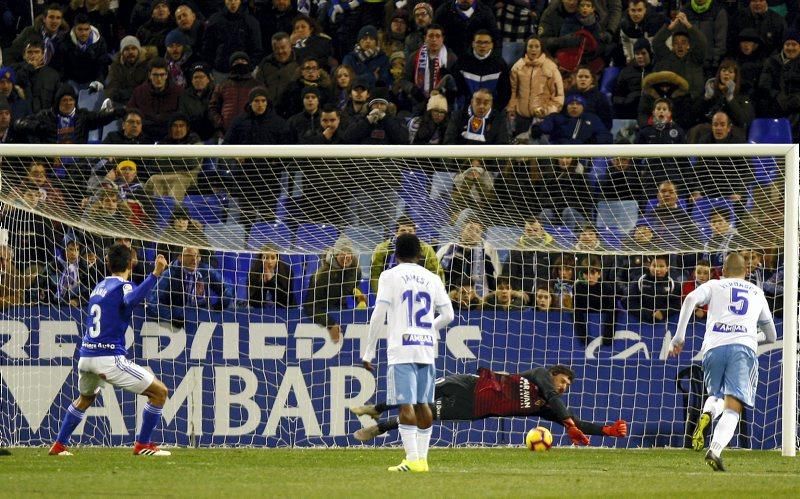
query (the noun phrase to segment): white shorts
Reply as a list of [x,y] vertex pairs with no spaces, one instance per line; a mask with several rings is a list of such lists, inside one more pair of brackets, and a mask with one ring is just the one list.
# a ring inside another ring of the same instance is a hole
[[111,356],[85,357],[79,358],[78,367],[79,376],[78,383],[80,395],[89,396],[97,394],[105,382],[112,385],[137,394],[143,393],[155,380],[155,376],[150,372],[128,360],[124,355]]

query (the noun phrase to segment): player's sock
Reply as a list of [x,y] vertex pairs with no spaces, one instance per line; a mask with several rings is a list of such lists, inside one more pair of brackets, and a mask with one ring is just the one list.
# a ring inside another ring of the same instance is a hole
[[703,412],[707,412],[711,415],[711,419],[714,420],[721,415],[724,409],[724,400],[725,399],[713,396],[709,396],[706,401],[703,408]]
[[383,420],[378,422],[378,428],[381,434],[383,434],[398,428],[400,424],[399,421],[399,417],[394,417],[387,420]]
[[162,407],[157,407],[152,405],[148,402],[145,406],[143,411],[142,422],[139,434],[136,439],[139,442],[145,444],[150,442],[152,433],[155,427],[161,418],[162,411]]
[[81,411],[74,406],[74,404],[70,404],[66,411],[56,440],[65,446],[69,444],[70,437],[75,429],[85,417],[85,412]]
[[716,456],[719,457],[722,451],[728,444],[733,437],[735,431],[738,425],[740,416],[736,411],[729,409],[725,409],[720,418],[715,429],[710,447],[710,451]]
[[417,428],[417,450],[419,459],[427,460],[428,450],[432,432],[432,427],[424,429]]
[[419,459],[417,445],[417,432],[418,428],[414,425],[399,424],[399,431],[406,454],[406,461],[412,462]]

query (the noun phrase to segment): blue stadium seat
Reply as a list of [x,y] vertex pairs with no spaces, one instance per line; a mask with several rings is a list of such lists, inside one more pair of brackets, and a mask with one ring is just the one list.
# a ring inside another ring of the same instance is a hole
[[217,251],[215,254],[223,280],[227,286],[233,286],[236,299],[242,301],[246,301],[248,296],[247,283],[249,269],[252,261],[253,255],[249,253],[243,253],[231,251]]
[[204,227],[204,232],[210,246],[221,249],[238,249],[244,247],[245,241],[245,229],[241,224],[206,224]]
[[621,71],[621,68],[616,66],[611,66],[606,68],[605,68],[602,74],[599,90],[606,95],[609,100],[611,99],[616,82]]
[[612,228],[627,233],[633,230],[639,217],[639,209],[638,202],[634,200],[623,200],[607,201],[603,200],[598,202],[597,207],[596,226],[599,228]]
[[434,244],[436,239],[438,235],[436,224],[429,221],[423,221],[415,220],[417,227],[416,234],[421,241],[431,244]]
[[430,197],[433,199],[437,199],[441,197],[446,199],[450,198],[454,185],[454,179],[456,174],[452,172],[434,172],[431,178],[431,184]]
[[312,223],[304,223],[299,225],[297,231],[294,243],[296,249],[303,252],[322,253],[327,249],[332,247],[338,236],[339,232],[336,226]]
[[194,219],[204,224],[214,224],[225,223],[227,216],[225,206],[225,197],[214,195],[186,195],[183,200],[183,204],[192,219]]
[[400,198],[410,206],[424,206],[429,197],[430,179],[429,175],[420,170],[407,170],[402,172],[402,176],[399,190]]
[[623,231],[608,227],[600,227],[598,230],[603,246],[607,249],[614,250],[621,250],[623,242],[627,234]]
[[292,246],[293,235],[291,230],[284,222],[259,222],[252,225],[247,242],[248,247],[253,250],[258,250],[267,243],[277,246],[281,251],[288,251]]
[[573,248],[576,242],[577,237],[573,231],[569,227],[563,226],[549,226],[543,226],[545,231],[552,235],[558,245],[564,248]]
[[600,192],[600,186],[607,176],[610,163],[610,158],[592,158],[592,167],[588,173],[589,184],[595,192]]
[[756,185],[767,185],[772,183],[779,171],[779,168],[775,157],[756,157],[751,160],[751,166],[753,169],[753,173]]
[[771,119],[773,118],[757,118],[751,122],[749,130],[748,139],[750,143],[765,144],[792,144],[792,135],[791,124],[789,120],[785,118]]
[[692,219],[697,226],[702,230],[709,227],[711,212],[715,210],[729,213],[729,219],[732,224],[735,220],[733,204],[725,198],[708,198],[704,197],[697,200],[694,208],[692,212]]
[[154,214],[153,218],[158,229],[162,230],[168,225],[177,201],[172,196],[154,196],[152,199],[154,210]]
[[485,239],[497,249],[501,262],[508,261],[509,250],[516,248],[523,231],[522,227],[510,226],[489,226],[486,231]]
[[95,92],[91,93],[88,89],[78,91],[78,98],[77,107],[91,111],[98,111],[100,108],[105,98],[104,92]]

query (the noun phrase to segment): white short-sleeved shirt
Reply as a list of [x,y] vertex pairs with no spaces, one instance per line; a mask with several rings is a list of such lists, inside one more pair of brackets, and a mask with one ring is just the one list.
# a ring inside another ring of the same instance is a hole
[[401,263],[391,269],[381,272],[376,300],[388,304],[387,319],[387,346],[388,364],[411,363],[434,364],[438,332],[433,327],[436,309],[450,304],[449,298],[440,277],[419,265],[410,263]]
[[694,292],[700,301],[699,305],[708,305],[708,314],[705,334],[702,346],[702,352],[706,352],[711,349],[719,346],[731,344],[740,344],[757,351],[758,322],[771,321],[771,313],[762,289],[755,285],[742,279],[734,278],[724,278],[717,280],[711,280],[698,287]]

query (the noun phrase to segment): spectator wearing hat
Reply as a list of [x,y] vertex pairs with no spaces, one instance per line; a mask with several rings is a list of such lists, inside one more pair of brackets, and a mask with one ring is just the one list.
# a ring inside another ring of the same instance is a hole
[[455,82],[452,76],[452,69],[456,62],[457,58],[455,54],[445,43],[445,32],[442,27],[437,24],[431,24],[426,29],[424,42],[420,48],[407,59],[404,78],[414,86],[409,90],[419,109],[424,109],[424,105],[432,90],[438,90],[444,86],[449,87],[455,90]]
[[371,86],[363,79],[356,79],[352,85],[349,92],[349,98],[342,112],[342,120],[345,125],[353,121],[360,116],[364,116],[369,112],[369,108],[368,104],[371,97]]
[[135,37],[128,35],[121,40],[119,52],[115,55],[109,68],[108,82],[105,88],[105,95],[116,103],[127,103],[131,98],[134,88],[148,80],[149,66],[150,61],[157,55],[156,47],[142,47],[139,40]]
[[36,38],[29,41],[24,50],[24,64],[17,64],[17,73],[18,85],[22,87],[34,113],[50,107],[61,80],[61,74],[51,66],[44,64],[44,45],[41,39]]
[[263,49],[260,28],[257,20],[249,14],[246,5],[240,0],[227,0],[221,10],[210,17],[205,31],[202,53],[202,60],[209,62],[215,71],[226,74],[230,71],[232,65],[231,54],[238,52],[245,52],[248,56],[248,61],[252,60],[259,61],[263,56]]
[[190,68],[195,64],[199,62],[199,57],[193,53],[192,49],[183,33],[177,29],[173,29],[167,35],[165,39],[166,48],[165,59],[168,65],[169,76],[172,83],[181,88],[185,88],[189,85],[187,79]]
[[251,90],[259,85],[258,81],[252,76],[251,60],[249,55],[242,51],[236,51],[229,58],[230,75],[226,80],[216,86],[212,94],[209,104],[209,115],[215,127],[223,136],[236,118],[243,113],[249,101],[248,95]]
[[[271,220],[275,218],[275,209],[281,187],[281,177],[286,170],[277,163],[257,158],[249,158],[229,163],[231,185],[227,188],[238,200],[243,216],[243,223],[247,226],[256,220]],[[223,144],[230,145],[254,144],[259,145],[284,144],[288,141],[287,137],[288,125],[276,112],[267,96],[267,90],[262,87],[254,87],[249,94],[249,103],[246,111],[235,119],[225,135]]]
[[315,87],[319,89],[321,103],[324,104],[332,101],[332,85],[329,74],[322,70],[321,62],[313,58],[301,59],[299,63],[299,72],[295,80],[288,85],[276,107],[278,114],[286,119],[297,113],[302,111],[302,104],[301,93],[305,87]]
[[392,54],[399,51],[403,51],[405,47],[405,39],[409,32],[409,13],[404,9],[397,9],[386,23],[389,29],[379,33],[379,44],[383,52],[387,54]]
[[792,125],[794,142],[797,142],[800,134],[800,32],[793,30],[786,34],[782,50],[768,58],[759,80],[759,88],[758,95],[764,99],[758,107],[763,115],[773,117],[787,117]]
[[292,144],[296,144],[301,142],[301,138],[307,134],[314,134],[319,130],[320,124],[320,108],[319,89],[315,87],[305,87],[301,93],[302,99],[303,111],[294,115],[287,121],[289,129],[288,141]]
[[181,1],[177,3],[174,15],[178,30],[186,37],[187,43],[192,49],[193,54],[197,55],[201,54],[203,38],[205,31],[205,19],[195,11],[195,7],[192,1]]
[[321,33],[318,25],[315,20],[304,14],[300,14],[293,19],[290,40],[294,49],[295,57],[299,60],[304,60],[309,58],[313,58],[320,62],[323,68],[327,70],[329,66],[328,60],[333,56],[331,40],[325,33]]
[[299,68],[290,39],[289,33],[279,32],[272,36],[271,41],[272,53],[268,55],[260,62],[255,71],[255,78],[268,89],[270,102],[279,102],[286,88],[296,77]]
[[472,39],[472,49],[459,58],[453,67],[453,73],[455,77],[458,90],[458,97],[459,107],[463,107],[467,96],[472,95],[478,88],[486,88],[492,91],[495,109],[505,109],[510,99],[511,89],[509,68],[500,55],[493,52],[494,44],[490,31],[481,29],[475,32]]
[[90,23],[89,17],[85,14],[77,14],[75,18],[75,23],[69,34],[60,45],[52,65],[61,72],[63,79],[70,82],[78,89],[88,88],[90,83],[95,82],[93,88],[100,91],[103,87],[102,81],[105,81],[107,71],[111,60],[109,56],[106,41],[101,35],[99,30]]
[[352,52],[348,53],[343,59],[343,63],[353,68],[358,78],[362,78],[373,86],[379,82],[385,85],[389,84],[391,80],[389,72],[389,60],[387,55],[383,52],[378,44],[378,37],[376,27],[368,25],[361,28],[358,34],[358,40]]
[[565,99],[565,112],[549,114],[540,125],[534,125],[531,130],[532,139],[535,135],[548,134],[550,144],[612,144],[612,136],[598,116],[584,111],[586,105],[584,97],[577,93],[569,93]]
[[159,55],[163,57],[165,53],[165,39],[167,35],[175,26],[172,16],[170,4],[167,0],[153,0],[151,3],[150,18],[136,30],[136,38],[145,46],[151,46],[156,47]]
[[199,135],[204,142],[210,140],[214,134],[216,129],[209,113],[210,101],[215,88],[212,78],[210,66],[204,62],[197,62],[190,68],[187,75],[189,84],[179,98],[178,111],[189,118],[190,128]]
[[761,73],[765,62],[769,54],[764,47],[764,42],[755,29],[751,28],[744,28],[739,32],[735,48],[732,53],[735,54],[734,59],[738,65],[741,71],[740,92],[752,100],[756,104],[756,90]]
[[610,130],[612,126],[612,113],[610,103],[605,94],[598,89],[596,76],[592,72],[590,67],[585,65],[580,65],[572,75],[571,80],[574,82],[569,91],[578,93],[584,98],[585,106],[585,111],[597,115],[602,120],[604,125]]
[[697,122],[699,113],[693,107],[700,101],[695,101],[690,94],[689,83],[681,76],[671,71],[655,71],[647,75],[642,81],[642,91],[639,103],[638,122],[640,127],[646,126],[649,120],[656,100],[662,98],[670,100],[673,105],[673,120],[687,131]]
[[449,120],[448,103],[446,98],[437,91],[434,91],[428,100],[425,114],[412,118],[409,122],[408,126],[410,143],[415,145],[434,144],[443,144]]
[[44,13],[35,18],[32,26],[25,27],[14,40],[11,46],[3,51],[4,64],[12,64],[23,60],[24,49],[29,40],[37,37],[42,39],[45,48],[44,55],[44,64],[48,64],[55,55],[59,46],[69,33],[69,26],[63,18],[63,7],[57,3],[51,3],[46,6]]
[[750,0],[745,7],[742,1],[734,19],[730,19],[728,34],[728,50],[730,54],[737,51],[739,39],[739,35],[743,29],[752,29],[760,39],[763,50],[769,55],[781,48],[781,44],[784,40],[787,30],[786,20],[778,13],[770,9],[767,0]]
[[[706,37],[699,29],[689,22],[685,13],[679,12],[669,25],[662,26],[652,41],[652,46],[655,56],[654,72],[670,71],[678,75],[689,84],[689,93],[695,102],[700,102],[704,89],[704,67],[707,51],[710,51]],[[667,40],[672,36],[671,50],[667,45]]]
[[14,118],[13,113],[7,99],[3,96],[0,96],[0,144],[8,144],[23,143],[26,141],[24,135],[17,132],[14,127]]
[[12,67],[8,66],[4,66],[0,68],[0,96],[5,98],[13,116],[17,119],[25,117],[32,114],[31,106],[28,100],[24,98],[24,90],[16,85],[16,73]]
[[156,144],[173,145],[180,145],[203,144],[202,139],[190,129],[190,122],[187,115],[177,112],[169,119],[166,136]]
[[612,93],[612,101],[615,119],[636,119],[638,111],[640,98],[642,93],[642,81],[653,69],[653,55],[651,45],[647,38],[640,38],[633,44],[633,56],[631,60],[620,72]]
[[421,47],[425,40],[425,32],[428,26],[433,23],[433,8],[430,3],[424,2],[415,4],[412,10],[412,24],[411,29],[406,37],[404,49],[407,55],[411,55]]
[[442,3],[436,10],[434,17],[434,22],[442,27],[448,38],[448,43],[458,58],[468,53],[475,32],[482,29],[488,31],[494,40],[499,40],[499,35],[494,14],[488,5],[477,0],[451,0]]
[[359,116],[349,123],[344,135],[346,143],[353,144],[374,144],[385,145],[408,144],[408,136],[399,122],[394,116],[394,105],[390,106],[388,99],[389,95],[388,89],[384,87],[378,87],[373,90],[368,106],[369,112],[364,116]]
[[453,113],[447,128],[444,141],[445,144],[496,145],[505,145],[510,143],[510,135],[508,127],[508,121],[505,111],[494,109],[492,93],[486,89],[479,89],[472,94],[469,106],[459,112]]
[[648,47],[652,39],[664,23],[664,18],[662,14],[651,7],[646,0],[631,0],[628,4],[626,11],[621,16],[619,39],[625,59],[625,63],[629,65],[634,61],[636,50],[636,43],[642,40],[648,41]]
[[129,101],[127,107],[139,110],[142,114],[144,121],[144,127],[150,137],[162,137],[166,135],[168,121],[178,108],[178,101],[182,92],[181,88],[170,82],[167,62],[161,58],[155,58],[149,62],[148,80],[135,88]]

